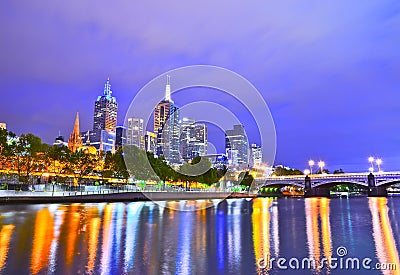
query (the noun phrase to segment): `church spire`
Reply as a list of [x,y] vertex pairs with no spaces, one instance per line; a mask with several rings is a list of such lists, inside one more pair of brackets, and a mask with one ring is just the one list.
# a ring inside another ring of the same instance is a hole
[[80,135],[79,124],[79,113],[77,112],[75,121],[74,126],[73,132],[72,132],[68,141],[68,147],[72,152],[76,152],[82,145],[82,139]]
[[167,81],[165,95],[165,101],[172,102],[173,102],[171,98],[171,90],[170,81],[170,77],[171,76],[167,75]]

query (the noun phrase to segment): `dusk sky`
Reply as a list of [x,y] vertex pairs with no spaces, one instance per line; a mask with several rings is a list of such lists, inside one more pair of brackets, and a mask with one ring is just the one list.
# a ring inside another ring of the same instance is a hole
[[[325,160],[328,170],[342,168],[346,171],[366,171],[369,165],[367,159],[371,155],[383,157],[383,171],[400,170],[400,4],[399,0],[263,1],[74,1],[42,1],[2,0],[0,4],[0,81],[1,85],[0,122],[6,122],[8,129],[18,134],[32,132],[51,144],[59,131],[67,138],[72,130],[75,113],[80,112],[81,131],[92,129],[94,101],[103,91],[104,82],[110,77],[113,93],[119,104],[119,124],[123,124],[125,114],[133,98],[141,88],[155,77],[178,67],[201,64],[213,65],[229,69],[243,76],[257,88],[268,105],[275,123],[277,138],[276,163],[305,169],[308,159]],[[227,108],[234,112],[234,103],[226,102]],[[186,98],[176,98],[177,103],[184,102]]]

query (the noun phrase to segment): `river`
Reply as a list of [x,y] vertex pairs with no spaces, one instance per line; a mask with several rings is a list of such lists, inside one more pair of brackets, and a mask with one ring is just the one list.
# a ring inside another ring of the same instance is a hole
[[400,274],[399,252],[400,238],[400,198],[364,198],[338,199],[315,198],[305,199],[283,198],[278,199],[268,198],[244,199],[116,203],[0,205],[0,274]]

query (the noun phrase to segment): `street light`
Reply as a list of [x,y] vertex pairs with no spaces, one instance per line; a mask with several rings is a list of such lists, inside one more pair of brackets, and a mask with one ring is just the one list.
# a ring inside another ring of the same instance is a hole
[[321,171],[321,175],[323,173],[323,169],[325,166],[325,162],[324,161],[320,161],[319,160],[318,165]]
[[377,160],[376,158],[376,163],[378,167],[378,172],[382,172],[381,171],[380,167],[382,163],[382,159],[378,158]]
[[310,174],[312,174],[312,167],[314,166],[315,162],[313,160],[309,160],[308,165],[309,163],[310,170]]
[[312,172],[308,169],[305,169],[304,172],[305,175],[308,175]]
[[374,165],[373,164],[375,160],[374,157],[370,156],[368,159],[368,160],[371,164],[372,171],[371,172],[375,171],[374,170]]

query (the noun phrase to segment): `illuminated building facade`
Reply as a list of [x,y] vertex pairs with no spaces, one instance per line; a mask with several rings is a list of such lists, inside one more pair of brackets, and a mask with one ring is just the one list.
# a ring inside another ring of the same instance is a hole
[[203,156],[207,154],[207,125],[204,123],[199,123],[194,121],[193,119],[183,118],[180,127],[180,152],[182,160],[187,161],[191,160],[197,156]]
[[126,144],[126,128],[123,126],[117,126],[116,129],[116,138],[115,145],[116,147],[120,147]]
[[72,132],[68,141],[68,147],[72,152],[76,152],[83,144],[79,129],[79,115],[77,112],[76,117],[73,132]]
[[262,163],[262,148],[256,144],[252,143],[250,147],[250,154],[249,163],[251,167],[260,166]]
[[165,99],[158,104],[155,108],[154,115],[154,131],[157,135],[157,155],[163,155],[166,160],[173,164],[180,164],[179,144],[180,138],[179,109],[174,103],[171,98],[171,94],[170,77],[167,75],[166,94]]
[[98,97],[95,103],[93,129],[94,131],[99,130],[115,131],[116,129],[117,120],[118,104],[115,97],[112,96],[111,85],[108,78],[104,87],[104,94]]
[[133,118],[128,118],[127,130],[126,135],[126,144],[129,145],[134,145],[142,149],[144,148],[144,140],[143,123],[143,119],[139,118],[135,118],[131,117]]
[[146,131],[145,138],[144,137],[145,143],[145,150],[148,152],[152,152],[150,153],[156,154],[157,136],[156,134],[152,132]]
[[228,157],[229,164],[235,166],[244,166],[248,164],[248,142],[247,137],[245,133],[244,127],[241,125],[234,125],[232,130],[226,130],[225,135],[225,143],[226,153]]
[[7,129],[6,124],[7,123],[0,122],[0,129],[5,129],[6,130]]

